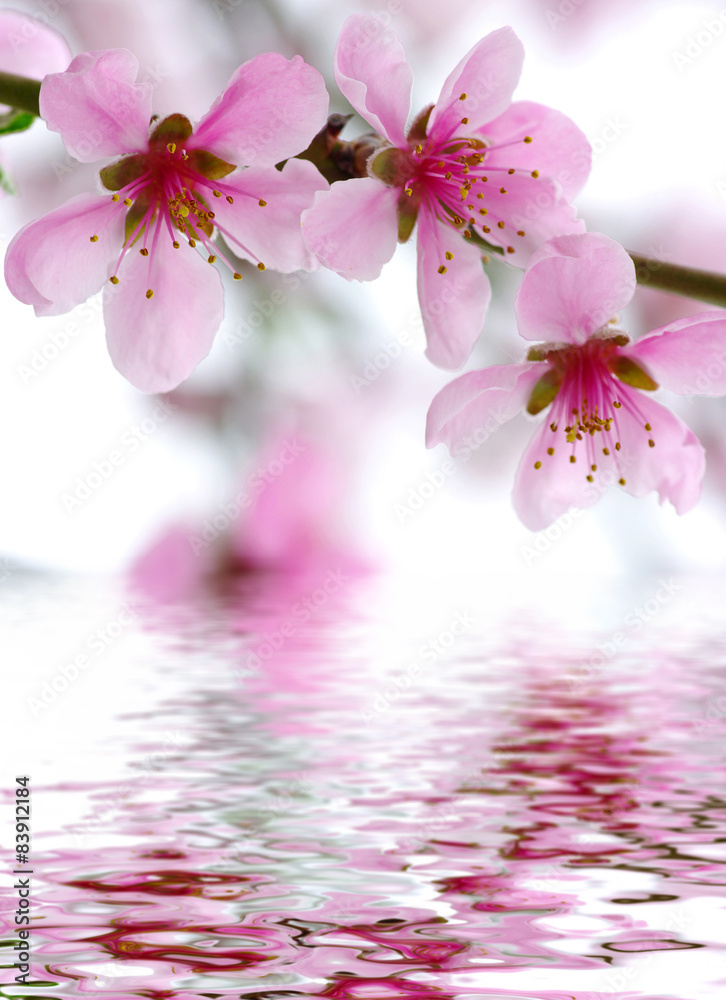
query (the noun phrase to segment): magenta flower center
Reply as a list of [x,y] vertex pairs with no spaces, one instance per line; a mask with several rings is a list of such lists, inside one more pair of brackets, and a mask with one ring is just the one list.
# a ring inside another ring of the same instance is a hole
[[[467,117],[460,119],[461,134],[442,135],[435,127],[433,135],[427,137],[425,132],[432,107],[426,109],[413,123],[408,132],[409,150],[386,148],[372,158],[371,171],[387,183],[401,186],[409,204],[402,197],[399,203],[399,220],[408,216],[411,220],[410,225],[399,225],[399,230],[409,235],[417,212],[422,202],[442,222],[460,231],[465,238],[471,239],[475,233],[485,240],[492,234],[508,254],[516,253],[514,243],[527,235],[523,229],[515,229],[504,215],[502,196],[508,195],[507,179],[515,175],[539,178],[539,171],[493,164],[491,154],[511,146],[533,142],[532,137],[526,136],[501,144],[493,144],[480,137],[466,135]],[[446,274],[447,267],[443,262],[438,271]],[[449,250],[444,257],[450,261],[454,255]],[[465,101],[468,96],[463,92],[458,100]]]
[[652,391],[658,386],[639,366],[619,350],[629,341],[626,335],[595,336],[583,344],[562,346],[543,345],[530,351],[529,359],[546,361],[547,369],[533,391],[527,408],[529,413],[537,413],[552,402],[549,429],[552,435],[551,439],[543,438],[543,450],[534,463],[534,469],[541,469],[554,457],[558,449],[564,448],[570,463],[583,462],[583,473],[588,482],[594,482],[593,475],[603,463],[618,469],[620,486],[626,485],[624,460],[622,455],[620,423],[627,421],[629,426],[639,424],[647,435],[649,448],[656,447],[651,425],[644,416],[638,404],[638,395],[630,386]]
[[[119,284],[117,273],[125,256],[135,248],[142,256],[150,258],[147,298],[153,298],[152,275],[152,257],[160,239],[170,240],[174,249],[179,250],[182,244],[205,253],[211,265],[219,259],[230,268],[235,279],[241,278],[234,265],[212,240],[215,229],[240,246],[253,259],[258,259],[218,222],[213,207],[216,199],[224,198],[231,205],[240,192],[221,180],[237,167],[204,150],[194,149],[187,151],[183,143],[192,133],[191,123],[183,115],[172,115],[157,125],[150,135],[148,152],[129,155],[100,171],[103,185],[113,191],[112,200],[125,215],[124,241],[110,282]],[[267,204],[261,199],[255,199],[261,207]],[[93,243],[98,240],[98,234],[89,237]],[[264,271],[264,264],[258,260],[257,267]]]

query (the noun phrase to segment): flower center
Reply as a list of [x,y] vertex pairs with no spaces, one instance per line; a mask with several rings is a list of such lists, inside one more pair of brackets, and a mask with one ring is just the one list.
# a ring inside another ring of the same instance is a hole
[[[175,113],[157,124],[150,134],[148,152],[129,155],[100,171],[101,181],[107,189],[113,191],[112,200],[125,214],[124,241],[110,282],[119,284],[118,270],[124,258],[137,243],[139,255],[149,258],[149,278],[146,296],[150,300],[154,294],[151,278],[152,260],[157,241],[164,238],[170,239],[175,250],[181,248],[180,236],[190,248],[206,252],[208,263],[213,264],[219,259],[231,270],[234,279],[242,278],[235,266],[212,240],[215,229],[239,245],[250,258],[258,259],[219,223],[211,206],[215,199],[225,198],[231,206],[239,192],[222,180],[237,167],[204,150],[186,150],[184,143],[192,135],[192,125],[185,116]],[[257,269],[264,270],[266,266],[257,259]],[[98,234],[90,236],[91,242],[98,242]],[[257,205],[263,207],[268,203],[260,198]]]
[[639,424],[648,435],[648,447],[656,447],[651,425],[645,418],[638,404],[638,396],[628,386],[651,391],[659,387],[648,374],[619,349],[630,341],[626,335],[614,332],[611,327],[599,332],[582,345],[543,345],[530,350],[527,360],[546,361],[548,368],[533,389],[526,410],[534,415],[552,404],[549,428],[553,436],[533,465],[538,471],[564,446],[570,463],[583,462],[585,479],[592,484],[596,472],[604,466],[615,467],[619,485],[625,486],[627,481],[624,474],[629,459],[622,456],[620,420]]
[[[408,133],[409,150],[386,147],[371,159],[370,171],[387,184],[400,186],[403,190],[399,203],[399,238],[403,243],[411,234],[419,206],[424,201],[440,221],[457,230],[467,239],[477,237],[491,247],[500,247],[505,254],[515,254],[517,241],[526,236],[520,220],[514,221],[506,203],[507,179],[515,175],[538,179],[539,171],[499,165],[493,154],[508,147],[534,141],[528,134],[504,143],[495,144],[483,138],[467,134],[468,118],[464,116],[448,136],[437,135],[427,138],[426,132],[433,105],[424,110],[414,121]],[[453,253],[443,253],[439,273],[445,274],[447,269],[444,261],[453,259]],[[465,101],[468,94],[462,93],[458,100]]]

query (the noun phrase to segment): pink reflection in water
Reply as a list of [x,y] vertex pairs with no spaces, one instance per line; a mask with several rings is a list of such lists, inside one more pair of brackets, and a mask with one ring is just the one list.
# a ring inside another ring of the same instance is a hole
[[[609,977],[642,953],[703,952],[720,946],[694,938],[677,918],[679,901],[723,891],[723,866],[707,850],[726,835],[726,805],[713,786],[723,754],[693,739],[694,727],[684,722],[684,705],[698,706],[710,679],[699,658],[687,650],[677,657],[639,647],[628,665],[587,674],[574,670],[579,658],[559,652],[555,638],[504,644],[499,651],[476,634],[431,676],[420,679],[378,723],[365,719],[360,709],[384,681],[364,649],[372,589],[351,575],[302,622],[292,609],[323,586],[314,574],[300,577],[250,576],[222,599],[176,608],[167,638],[176,672],[186,674],[185,694],[138,718],[156,726],[182,726],[188,740],[162,759],[158,770],[117,799],[112,831],[129,839],[129,847],[68,847],[38,856],[38,917],[35,938],[38,976],[60,984],[66,995],[173,997],[305,995],[350,998],[474,996],[542,1000],[645,996],[611,988]],[[563,990],[517,990],[523,973],[555,969]],[[149,633],[164,644],[165,618],[150,608]],[[593,990],[565,989],[571,975],[592,977]],[[509,990],[490,977],[518,974]],[[95,822],[94,843],[103,842],[104,823]],[[216,667],[199,654],[215,650]],[[636,890],[624,874],[642,876]],[[674,991],[667,1000],[692,1000]]]

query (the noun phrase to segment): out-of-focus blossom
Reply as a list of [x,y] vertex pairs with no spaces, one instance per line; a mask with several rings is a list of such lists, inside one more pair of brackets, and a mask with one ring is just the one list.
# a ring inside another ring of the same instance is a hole
[[[2,10],[0,14],[0,71],[32,78],[42,78],[48,74],[62,71],[71,60],[70,50],[64,38],[57,32],[42,22],[18,11]],[[14,190],[14,185],[8,177],[4,156],[0,161],[0,197],[5,192]],[[8,106],[0,104],[0,118],[9,115],[11,120],[17,117]],[[22,128],[27,127],[28,122],[23,122]]]
[[444,388],[433,400],[428,416],[427,445],[445,442],[454,453],[465,435],[476,434],[479,442],[522,409],[533,415],[552,407],[524,453],[517,472],[513,497],[519,518],[533,531],[546,527],[571,506],[585,507],[593,504],[610,484],[618,483],[635,497],[655,490],[682,514],[698,501],[704,468],[704,452],[697,438],[677,416],[645,394],[662,386],[677,393],[726,394],[726,365],[711,363],[726,356],[726,318],[722,312],[705,312],[657,330],[632,344],[612,316],[629,302],[635,290],[635,270],[630,258],[620,245],[600,233],[560,237],[549,241],[533,256],[514,304],[520,332],[529,341],[547,337],[551,341],[530,349],[526,363],[491,367],[463,375]]
[[0,68],[2,72],[34,78],[42,78],[51,73],[59,73],[67,67],[71,59],[71,52],[65,39],[56,31],[40,20],[14,10],[1,10],[0,15]]
[[458,368],[464,363],[480,333],[491,292],[482,264],[482,241],[501,249],[507,259],[524,267],[530,255],[547,237],[584,230],[570,202],[585,182],[590,168],[590,146],[581,131],[563,114],[533,102],[510,103],[523,65],[523,47],[510,27],[496,30],[476,44],[447,78],[436,104],[425,108],[407,128],[413,75],[399,40],[377,16],[353,15],[345,23],[335,53],[335,75],[341,91],[378,134],[371,141],[366,175],[338,182],[316,196],[313,207],[303,214],[304,238],[323,264],[349,279],[372,280],[394,253],[397,241],[406,242],[418,222],[418,293],[428,340],[427,357],[442,368]]
[[226,264],[236,279],[241,276],[212,238],[217,230],[240,258],[285,272],[317,267],[300,234],[300,213],[326,183],[312,164],[294,158],[279,172],[274,165],[302,150],[325,121],[327,96],[321,75],[297,56],[290,61],[275,53],[262,54],[240,66],[222,95],[195,128],[185,116],[176,113],[150,126],[151,85],[136,83],[138,60],[126,49],[82,53],[65,73],[49,76],[41,88],[40,110],[50,129],[58,131],[72,156],[86,163],[121,154],[122,158],[100,170],[107,195],[82,195],[22,229],[11,242],[6,259],[6,280],[15,297],[34,306],[37,315],[54,315],[70,310],[111,280],[103,307],[108,346],[115,367],[142,391],[161,392],[177,386],[207,354],[223,315],[223,285],[214,262]]

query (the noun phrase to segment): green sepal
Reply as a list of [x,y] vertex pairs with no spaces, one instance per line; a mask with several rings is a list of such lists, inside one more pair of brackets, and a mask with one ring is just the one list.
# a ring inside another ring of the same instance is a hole
[[526,408],[528,413],[535,415],[548,406],[555,398],[562,384],[564,374],[554,367],[549,367],[533,388]]
[[410,237],[413,231],[416,222],[418,210],[418,200],[413,196],[408,196],[404,190],[399,197],[397,207],[398,233],[398,242],[402,243],[406,243]]
[[147,154],[138,153],[124,157],[116,162],[105,167],[100,170],[100,178],[104,187],[111,191],[119,191],[142,176],[147,171]]
[[[124,243],[127,243],[131,238],[138,225],[146,214],[149,208],[150,203],[147,196],[141,195],[131,206],[126,214],[125,223]],[[145,227],[143,227],[134,239],[134,243],[143,236]]]
[[405,181],[410,173],[410,163],[408,155],[404,151],[389,145],[373,156],[369,165],[370,172],[388,186],[395,186]]
[[8,194],[11,195],[15,195],[17,191],[12,179],[3,169],[0,165],[0,188]]
[[0,115],[0,135],[4,135],[27,130],[33,123],[36,119],[36,116],[26,111],[12,109],[4,115]]
[[223,178],[236,169],[236,165],[229,163],[205,150],[190,150],[185,164],[192,170],[210,180],[214,180]]
[[428,123],[434,104],[430,104],[419,113],[414,120],[409,130],[407,138],[414,143],[422,142],[426,139]]
[[545,361],[549,352],[543,348],[539,347],[531,347],[528,351],[526,357],[526,361]]
[[608,368],[619,380],[635,388],[647,391],[653,391],[659,388],[658,384],[649,376],[645,370],[628,357],[623,355],[613,355],[608,360]]
[[162,120],[154,129],[151,134],[149,140],[151,145],[174,143],[182,143],[192,134],[193,128],[188,118],[181,114],[175,113]]

